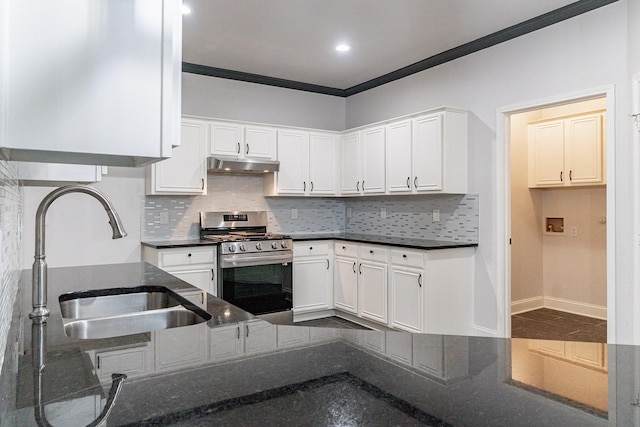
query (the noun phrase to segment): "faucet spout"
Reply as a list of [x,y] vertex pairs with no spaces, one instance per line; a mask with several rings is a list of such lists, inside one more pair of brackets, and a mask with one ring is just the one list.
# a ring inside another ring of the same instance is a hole
[[120,218],[112,204],[104,194],[92,187],[79,185],[69,185],[57,189],[48,194],[41,202],[36,212],[35,231],[35,250],[34,261],[32,269],[32,305],[33,309],[29,316],[31,318],[40,318],[45,319],[49,316],[49,311],[46,307],[47,301],[47,268],[45,250],[45,221],[47,210],[53,201],[65,194],[77,192],[87,194],[92,196],[100,202],[106,211],[113,234],[111,238],[115,239],[127,236]]

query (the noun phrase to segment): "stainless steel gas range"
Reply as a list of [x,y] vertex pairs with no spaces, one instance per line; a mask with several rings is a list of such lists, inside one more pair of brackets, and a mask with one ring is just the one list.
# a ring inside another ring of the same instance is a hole
[[286,235],[267,232],[267,213],[263,211],[251,211],[247,212],[200,212],[200,238],[218,242],[218,297],[260,317],[282,321],[292,316],[292,269],[293,255],[291,238]]

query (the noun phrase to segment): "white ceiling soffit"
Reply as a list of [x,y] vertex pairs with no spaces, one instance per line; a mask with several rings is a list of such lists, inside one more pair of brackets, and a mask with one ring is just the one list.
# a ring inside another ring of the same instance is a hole
[[[617,0],[420,0],[183,0],[192,9],[192,13],[183,17],[183,71],[340,96],[348,96],[432,67],[592,10]],[[352,50],[345,53],[336,52],[335,47],[340,42],[350,43]]]

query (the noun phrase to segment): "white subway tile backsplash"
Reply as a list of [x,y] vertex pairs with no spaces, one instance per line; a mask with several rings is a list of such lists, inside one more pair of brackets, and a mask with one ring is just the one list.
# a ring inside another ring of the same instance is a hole
[[8,342],[13,339],[8,336],[10,328],[17,288],[18,288],[21,260],[22,195],[17,176],[15,165],[4,161],[0,161],[0,369],[3,365],[6,348],[14,341]]
[[[313,233],[344,232],[419,238],[474,243],[478,242],[478,220],[479,200],[478,195],[426,195],[348,198],[263,197],[263,176],[217,174],[208,176],[208,196],[148,196],[143,198],[142,239],[150,241],[159,240],[197,238],[199,230],[199,211],[264,210],[268,212],[268,231],[286,233]],[[432,209],[440,209],[440,221],[432,222]],[[168,212],[169,222],[161,225],[160,212]],[[380,211],[386,208],[386,218],[381,218]],[[297,209],[297,219],[292,218],[292,209]],[[347,219],[347,209],[352,212]]]

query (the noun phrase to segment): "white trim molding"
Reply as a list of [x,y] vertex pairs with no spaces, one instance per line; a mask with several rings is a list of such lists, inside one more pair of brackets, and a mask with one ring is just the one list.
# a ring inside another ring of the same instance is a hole
[[513,315],[522,313],[538,309],[545,307],[545,300],[543,296],[534,297],[511,302],[511,314]]
[[[604,86],[525,103],[503,107],[497,110],[496,119],[496,184],[497,210],[498,238],[496,248],[496,258],[498,275],[496,285],[497,319],[496,332],[499,337],[511,337],[511,331],[511,254],[509,241],[511,232],[510,139],[510,116],[513,114],[606,96],[606,134],[607,148],[606,163],[607,179],[606,212],[607,222],[607,334],[609,343],[616,344],[616,285],[615,208],[616,183],[615,178],[615,116],[615,84]],[[635,301],[640,304],[640,291]],[[640,243],[640,232],[637,234]],[[640,281],[640,269],[638,279]]]
[[568,313],[604,320],[607,320],[607,307],[598,305],[545,296],[547,297],[540,296],[511,302],[511,309],[512,315],[518,314],[542,308],[547,308]]
[[482,326],[477,325],[473,325],[473,336],[488,337],[498,337],[498,332],[495,330],[490,329]]

